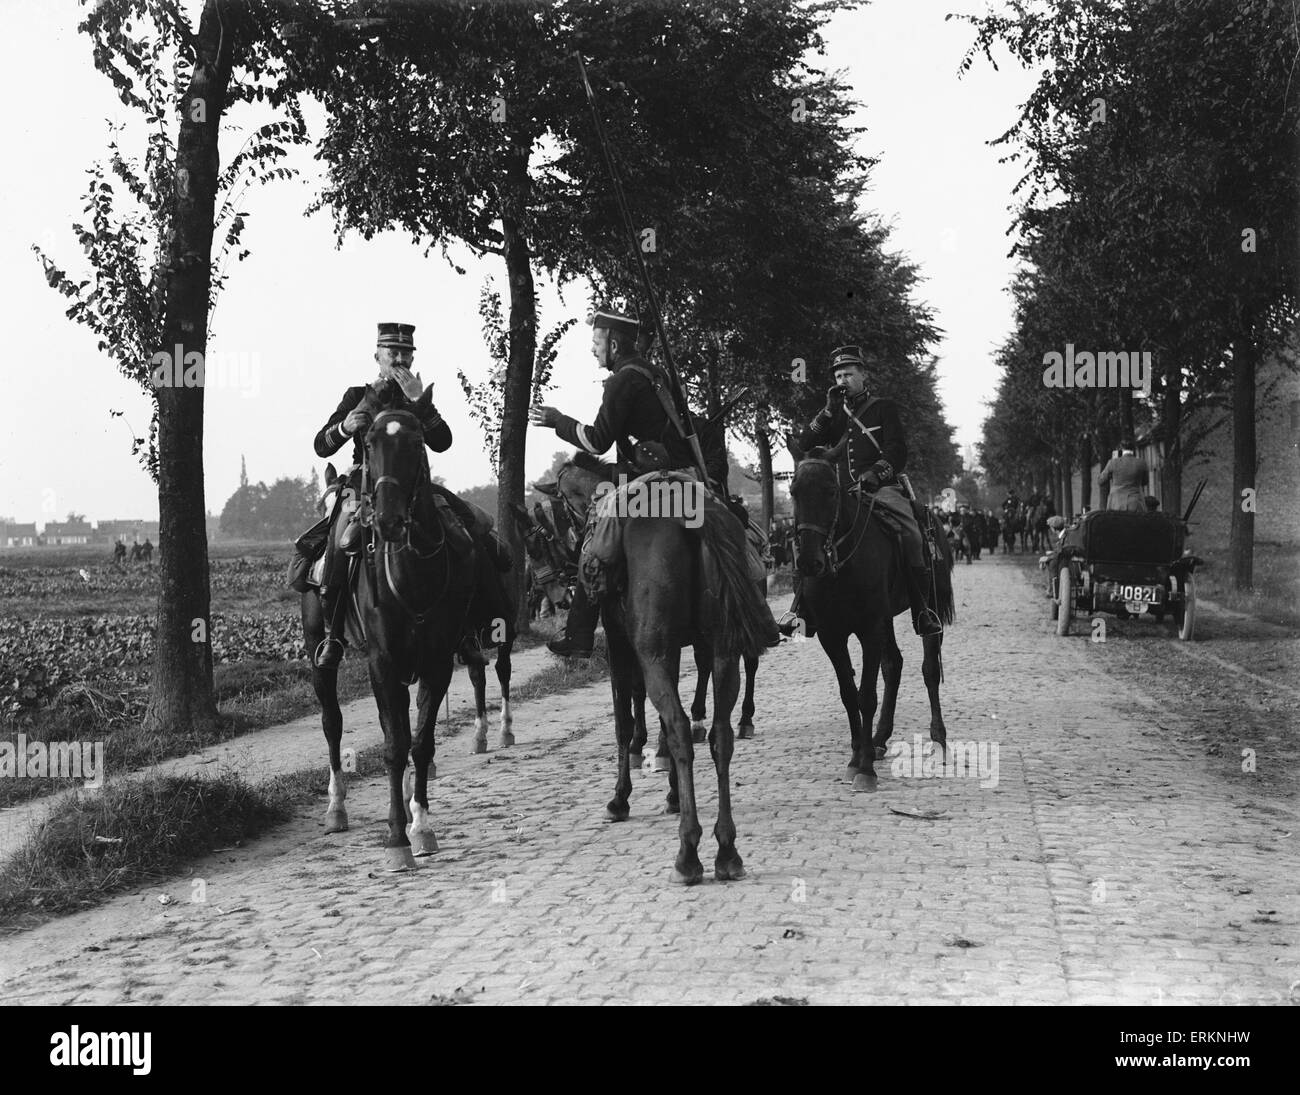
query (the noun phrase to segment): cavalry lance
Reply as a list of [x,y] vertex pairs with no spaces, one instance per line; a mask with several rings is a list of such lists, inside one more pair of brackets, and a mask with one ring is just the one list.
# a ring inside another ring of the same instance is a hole
[[666,336],[661,312],[637,238],[635,228],[598,109],[593,88],[589,82],[585,66],[580,55],[574,52],[591,112],[598,141],[600,145],[631,247],[636,260],[663,355],[669,382],[668,387],[682,424],[681,431],[689,447],[703,483],[708,484],[709,480],[699,440],[696,434],[685,395]]

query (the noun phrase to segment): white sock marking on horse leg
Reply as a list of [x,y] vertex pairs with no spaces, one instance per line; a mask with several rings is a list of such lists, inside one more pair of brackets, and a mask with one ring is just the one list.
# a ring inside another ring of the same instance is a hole
[[328,792],[329,799],[327,808],[331,811],[342,809],[346,798],[346,784],[342,777],[341,772],[331,770]]
[[511,732],[512,728],[512,714],[509,698],[503,698],[502,704],[501,721],[501,730],[503,734],[507,734]]

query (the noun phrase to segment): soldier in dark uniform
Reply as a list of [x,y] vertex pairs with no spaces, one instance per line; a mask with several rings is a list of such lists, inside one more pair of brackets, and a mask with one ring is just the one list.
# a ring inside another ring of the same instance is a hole
[[[836,383],[828,390],[827,402],[798,440],[804,451],[814,446],[833,446],[847,433],[847,442],[839,460],[838,470],[841,484],[861,483],[863,490],[875,496],[874,512],[901,541],[905,565],[904,570],[916,633],[923,636],[942,634],[942,623],[927,600],[932,586],[921,532],[911,505],[897,476],[905,470],[907,447],[897,405],[890,399],[872,396],[867,389],[867,367],[858,346],[845,346],[833,352],[831,370]],[[780,626],[788,634],[796,627],[801,596],[797,593],[791,612],[793,617]],[[814,633],[816,621],[806,620],[808,636]]]
[[[655,388],[669,390],[667,373],[641,353],[648,340],[635,318],[604,308],[592,315],[592,352],[599,366],[612,374],[605,382],[601,407],[594,423],[588,426],[548,405],[531,409],[531,424],[553,429],[561,439],[596,457],[615,445],[620,465],[636,474],[665,470],[695,470],[692,448],[675,425]],[[598,608],[580,581],[567,618],[564,634],[548,642],[548,649],[563,657],[586,657],[592,653]],[[720,469],[714,453],[705,462],[710,478],[725,480],[725,447]],[[771,642],[780,641],[774,630]]]
[[[364,529],[354,518],[357,507],[356,495],[364,452],[364,437],[375,411],[367,399],[366,385],[349,386],[335,411],[315,437],[314,445],[317,456],[327,459],[341,449],[350,437],[353,442],[351,467],[343,472],[353,489],[351,498],[342,505],[339,518],[348,522],[337,544],[341,550],[332,550],[335,537],[331,536],[321,591],[329,632],[314,654],[314,664],[322,668],[337,667],[343,656],[342,636],[345,619],[343,608],[348,579],[346,555],[360,549]],[[414,353],[413,324],[379,323],[375,358],[379,371],[375,386],[395,381],[412,402],[422,394],[422,380],[410,371]],[[435,503],[453,541],[465,544],[481,520],[469,506],[446,488],[434,483]],[[434,453],[446,452],[452,444],[452,432],[435,407],[430,403],[421,424],[425,443]]]

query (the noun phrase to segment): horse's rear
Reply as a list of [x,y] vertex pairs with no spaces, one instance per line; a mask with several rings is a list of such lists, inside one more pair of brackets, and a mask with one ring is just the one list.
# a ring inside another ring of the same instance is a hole
[[743,878],[744,868],[736,847],[730,796],[729,767],[735,743],[730,718],[739,692],[739,659],[746,654],[757,655],[762,646],[761,620],[753,603],[755,592],[743,590],[748,580],[743,543],[720,515],[708,517],[699,533],[686,529],[677,519],[631,518],[624,521],[622,537],[626,574],[625,594],[607,601],[605,615],[611,674],[614,685],[619,767],[615,796],[606,809],[614,820],[626,819],[631,785],[628,752],[632,737],[631,698],[640,680],[661,718],[673,759],[676,789],[680,804],[679,848],[672,880],[693,885],[704,878],[697,848],[701,834],[694,788],[691,725],[678,693],[682,646],[704,643],[711,649],[715,696],[709,742],[719,782],[719,816],[714,832],[719,844],[714,876],[721,881]]

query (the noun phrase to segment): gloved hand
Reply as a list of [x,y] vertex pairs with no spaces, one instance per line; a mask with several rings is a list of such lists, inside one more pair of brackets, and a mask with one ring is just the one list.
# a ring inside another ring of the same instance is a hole
[[863,489],[869,492],[873,492],[881,488],[882,483],[879,475],[874,469],[870,469],[860,477],[859,481]]
[[833,414],[842,407],[847,393],[845,389],[838,385],[832,385],[827,392],[827,401],[825,407],[826,413]]

